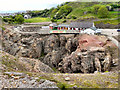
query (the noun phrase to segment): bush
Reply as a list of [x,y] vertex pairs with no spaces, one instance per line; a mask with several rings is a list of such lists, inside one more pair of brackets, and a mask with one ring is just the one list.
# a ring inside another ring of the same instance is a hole
[[76,16],[72,16],[72,19],[77,19],[77,17]]
[[22,24],[24,21],[24,17],[21,15],[17,15],[15,18],[15,23]]
[[101,6],[98,11],[98,16],[101,18],[107,18],[109,16],[109,12],[105,6]]
[[65,5],[61,7],[60,8],[56,14],[53,16],[57,19],[62,19],[62,18],[67,16],[72,10],[72,7],[67,5]]
[[66,19],[65,19],[61,22],[64,23],[66,22]]
[[52,22],[57,22],[57,19],[52,18],[51,21]]
[[101,6],[102,5],[94,5],[93,8],[92,12],[95,14],[97,14],[99,9]]

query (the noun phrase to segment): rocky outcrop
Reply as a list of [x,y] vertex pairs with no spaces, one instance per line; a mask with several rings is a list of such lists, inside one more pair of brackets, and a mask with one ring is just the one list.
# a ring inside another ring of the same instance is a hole
[[59,68],[59,70],[63,72],[74,73],[78,72],[87,73],[92,73],[97,70],[98,71],[106,71],[110,70],[111,60],[111,58],[110,53],[105,50],[105,48],[92,47],[92,48],[89,49],[89,50],[82,52],[81,52],[78,50],[74,52],[72,52],[72,54],[64,58],[60,65],[61,65]]
[[[107,48],[108,46],[112,47],[116,47],[108,38],[104,36],[90,35],[85,34],[81,35],[65,35],[67,34],[60,35],[56,35],[54,34],[48,35],[32,34],[26,33],[28,34],[22,33],[19,34],[19,33],[8,31],[4,31],[2,39],[3,39],[3,50],[8,53],[15,56],[22,57],[38,59],[41,61],[36,60],[38,61],[32,63],[36,65],[32,68],[35,68],[38,73],[41,69],[39,68],[40,64],[36,64],[41,62],[51,67],[51,68],[55,68],[62,72],[76,73],[80,72],[85,73],[92,73],[95,71],[103,71],[110,70],[110,66],[114,64],[110,64],[114,62],[115,61],[110,61],[113,59],[113,55],[115,54],[110,53],[112,49],[110,48],[108,51]],[[14,37],[18,38],[15,41]],[[27,64],[26,65],[30,66],[32,65]],[[116,59],[114,55],[114,60]],[[26,60],[22,61],[25,62],[26,62]],[[114,50],[115,52],[117,51],[115,50]]]
[[0,68],[2,72],[3,71],[11,70],[16,71],[21,71],[34,72],[38,72],[49,73],[53,73],[54,71],[47,65],[43,63],[39,60],[38,59],[34,59],[22,57],[15,57],[7,53],[2,51],[1,53],[0,51],[0,57],[2,57],[2,66],[4,67]]
[[32,71],[37,72],[41,72],[50,73],[54,72],[49,66],[43,63],[39,60],[35,59],[25,58],[21,57],[20,59],[19,57],[19,62],[23,63],[23,65],[24,63],[26,67],[30,67]]
[[54,68],[58,68],[58,64],[60,63],[62,59],[65,55],[66,53],[66,49],[64,48],[60,48],[56,50],[52,50],[54,51],[48,53],[45,57],[43,61],[43,62],[53,68],[56,67]]
[[20,49],[18,47],[17,43],[14,43],[10,41],[6,40],[7,41],[2,42],[2,46],[3,48],[2,49],[7,52],[10,53],[10,54],[15,56],[18,52]]
[[53,50],[57,49],[60,45],[60,41],[58,36],[56,35],[52,35],[46,40],[44,49],[44,53],[48,53],[52,51]]

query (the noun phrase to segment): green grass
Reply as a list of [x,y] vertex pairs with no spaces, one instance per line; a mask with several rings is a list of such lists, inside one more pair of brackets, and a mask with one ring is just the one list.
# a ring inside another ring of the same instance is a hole
[[120,12],[116,11],[110,11],[110,13],[120,13]]
[[[70,14],[67,15],[67,19],[68,18],[71,16],[75,16],[78,18],[76,19],[83,18],[88,18],[92,17],[99,18],[98,15],[96,15],[91,12],[93,8],[94,5],[96,5],[96,3],[92,3],[88,2],[90,3],[84,2],[71,2],[67,5],[72,6],[73,10]],[[111,19],[112,18],[118,18],[118,13],[120,12],[114,11],[109,11],[109,17],[106,17]],[[110,4],[97,3],[97,5],[106,6]],[[87,11],[88,13],[84,15],[84,12]],[[119,16],[120,16],[120,15],[119,14]],[[100,19],[101,19],[101,18],[100,17]]]
[[38,17],[34,17],[36,18],[25,19],[25,22],[28,23],[33,23],[44,22],[48,22],[52,20],[49,18]]
[[67,17],[74,16],[79,17],[83,15],[84,11],[85,10],[81,10],[81,8],[77,8],[73,10]]

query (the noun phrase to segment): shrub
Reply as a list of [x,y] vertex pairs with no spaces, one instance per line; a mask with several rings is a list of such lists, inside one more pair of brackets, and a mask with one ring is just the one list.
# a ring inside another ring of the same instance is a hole
[[21,15],[17,15],[15,18],[15,23],[22,24],[24,21],[24,17]]
[[53,22],[57,22],[57,19],[52,18],[51,21]]
[[94,14],[97,14],[99,9],[101,6],[102,5],[94,5],[92,11]]
[[109,12],[105,6],[101,6],[98,11],[98,16],[101,18],[107,18],[109,16]]
[[66,22],[66,19],[65,19],[61,22],[64,23]]
[[77,17],[76,16],[72,16],[72,19],[77,19]]

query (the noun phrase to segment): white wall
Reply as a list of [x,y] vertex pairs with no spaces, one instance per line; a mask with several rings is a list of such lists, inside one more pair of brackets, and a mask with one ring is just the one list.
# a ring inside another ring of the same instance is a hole
[[120,34],[120,33],[117,32],[118,29],[99,29],[101,30],[101,34],[104,34],[110,36],[115,36],[119,34]]

